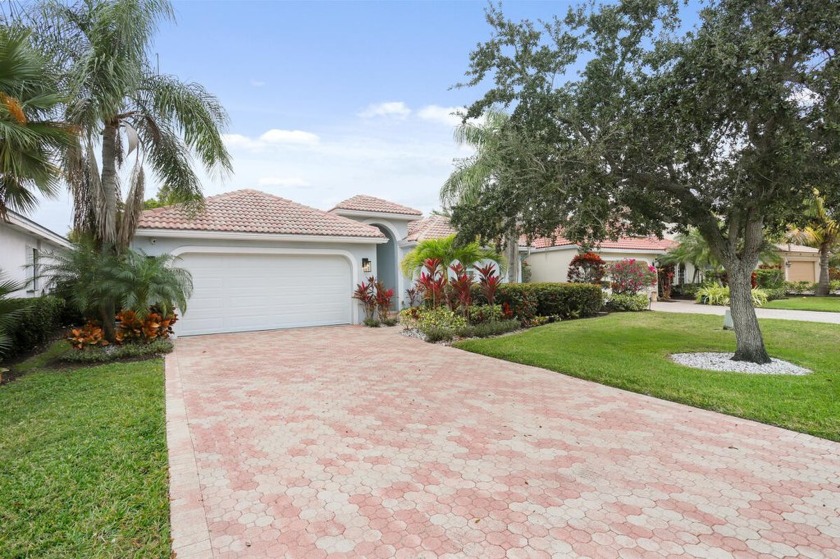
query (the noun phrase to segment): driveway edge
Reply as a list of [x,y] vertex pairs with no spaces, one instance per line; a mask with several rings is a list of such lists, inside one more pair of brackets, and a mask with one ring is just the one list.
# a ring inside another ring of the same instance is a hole
[[212,556],[209,531],[203,501],[193,442],[191,438],[177,355],[173,352],[167,355],[165,361],[166,427],[169,467],[169,486],[171,541],[173,554],[180,559],[197,559]]

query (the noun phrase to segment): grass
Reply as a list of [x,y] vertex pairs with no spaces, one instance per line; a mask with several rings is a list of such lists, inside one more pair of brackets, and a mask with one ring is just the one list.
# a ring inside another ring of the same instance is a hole
[[819,297],[811,296],[800,296],[791,298],[772,301],[764,305],[762,308],[812,311],[831,312],[840,312],[840,297],[836,296]]
[[167,483],[167,452],[165,438],[163,367],[161,359],[78,368],[70,372],[41,368],[63,350],[57,344],[15,368],[27,374],[0,388],[0,557],[12,559],[85,557],[92,558],[157,558],[170,557]]
[[647,312],[612,314],[602,318],[555,323],[505,337],[485,340],[468,340],[454,344],[461,349],[520,363],[537,366],[627,390],[779,426],[840,442],[840,329],[837,325],[777,320],[762,320],[761,325],[770,355],[811,369],[814,373],[803,376],[773,375],[753,375],[704,371],[677,365],[668,358],[671,353],[706,351],[735,351],[734,333],[721,330],[721,319],[717,316]]

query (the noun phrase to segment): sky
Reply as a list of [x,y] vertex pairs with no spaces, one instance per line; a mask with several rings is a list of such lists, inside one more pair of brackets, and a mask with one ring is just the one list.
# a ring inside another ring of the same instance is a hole
[[[471,153],[454,142],[453,132],[458,120],[450,113],[480,98],[484,89],[451,87],[464,79],[472,49],[491,35],[484,17],[485,1],[417,1],[383,2],[175,1],[176,23],[163,23],[150,53],[154,61],[159,56],[159,70],[187,82],[199,82],[219,98],[231,118],[224,137],[233,158],[233,174],[220,181],[200,171],[206,196],[243,188],[258,189],[324,210],[356,194],[368,194],[414,207],[427,213],[439,206],[438,191],[453,168],[453,160]],[[32,217],[41,224],[63,235],[69,230],[72,205],[65,191],[57,199],[43,201]],[[511,18],[546,18],[567,12],[568,2],[508,1],[503,9]],[[150,183],[146,198],[154,195],[159,184]]]

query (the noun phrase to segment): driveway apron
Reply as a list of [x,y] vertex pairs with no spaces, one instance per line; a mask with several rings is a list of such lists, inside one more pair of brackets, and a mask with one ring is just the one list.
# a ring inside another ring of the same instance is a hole
[[178,340],[166,363],[168,440],[170,455],[173,548],[179,559],[218,557],[482,557],[735,557],[840,557],[840,444],[752,422],[635,394],[532,367],[514,364],[404,337],[397,330],[348,326],[192,337]]

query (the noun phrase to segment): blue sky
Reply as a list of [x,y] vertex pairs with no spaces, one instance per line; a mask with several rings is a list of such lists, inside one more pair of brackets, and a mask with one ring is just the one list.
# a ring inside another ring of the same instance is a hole
[[[174,1],[178,22],[162,25],[152,50],[160,56],[160,71],[203,84],[221,99],[231,118],[226,139],[234,159],[234,174],[222,183],[205,176],[204,189],[206,196],[241,188],[256,188],[325,210],[353,194],[365,193],[407,204],[427,212],[438,207],[438,190],[452,168],[452,159],[469,154],[454,143],[452,133],[455,121],[448,113],[476,99],[483,91],[450,88],[464,77],[470,51],[491,33],[483,14],[485,2],[354,2]],[[72,206],[65,193],[57,200],[44,200],[33,218],[60,233],[68,232]],[[546,17],[567,11],[566,2],[507,2],[504,11],[512,17]],[[150,184],[149,197],[158,188]]]

